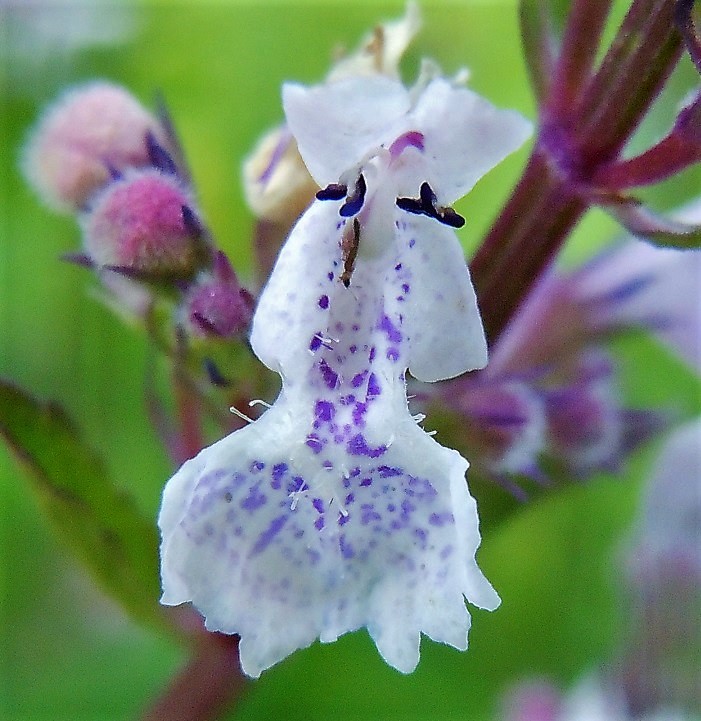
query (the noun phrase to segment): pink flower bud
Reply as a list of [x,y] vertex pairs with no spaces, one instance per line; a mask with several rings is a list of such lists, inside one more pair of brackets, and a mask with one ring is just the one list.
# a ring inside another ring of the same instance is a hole
[[91,195],[110,180],[111,171],[148,165],[150,161],[146,143],[146,134],[150,131],[160,144],[164,142],[164,134],[156,119],[148,112],[124,89],[106,82],[96,82],[70,90],[50,107],[35,129],[27,145],[23,161],[24,172],[29,181],[48,205],[59,211],[72,212],[84,207]]
[[203,263],[205,249],[197,219],[192,210],[192,198],[175,177],[150,168],[145,170],[132,170],[110,184],[97,196],[91,208],[82,218],[85,249],[96,266],[118,270],[128,276],[146,280],[190,278]]
[[193,335],[201,337],[214,337],[229,338],[243,333],[249,326],[252,316],[254,303],[251,294],[239,284],[235,274],[224,254],[218,251],[215,259],[214,273],[205,273],[200,276],[187,295],[184,306],[187,326]]

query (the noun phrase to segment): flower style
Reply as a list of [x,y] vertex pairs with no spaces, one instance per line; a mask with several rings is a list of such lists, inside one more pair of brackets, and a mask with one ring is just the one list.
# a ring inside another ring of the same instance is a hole
[[473,559],[480,540],[476,507],[464,481],[468,463],[455,451],[444,448],[419,427],[407,408],[405,370],[425,382],[446,378],[486,365],[486,343],[470,279],[454,229],[463,221],[450,207],[490,168],[523,143],[531,128],[519,114],[498,110],[472,92],[437,77],[410,91],[390,77],[345,78],[310,88],[288,84],[283,91],[286,118],[307,167],[322,190],[290,234],[261,298],[252,323],[251,346],[263,363],[283,377],[277,401],[261,418],[201,452],[174,475],[165,488],[161,512],[163,604],[191,602],[205,615],[207,628],[241,635],[240,656],[243,670],[252,677],[317,638],[326,643],[365,625],[386,662],[405,673],[418,664],[420,634],[465,650],[470,619],[464,600],[493,610],[500,601]]

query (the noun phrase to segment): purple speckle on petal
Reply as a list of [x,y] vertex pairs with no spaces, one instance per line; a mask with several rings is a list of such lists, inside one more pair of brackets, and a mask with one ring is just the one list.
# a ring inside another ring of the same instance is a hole
[[409,248],[413,248],[416,242],[414,238],[413,238],[409,240],[408,245]]
[[251,555],[254,555],[263,551],[272,541],[277,534],[282,530],[288,519],[288,515],[281,515],[272,520],[267,529],[261,533],[256,542],[251,550]]
[[369,446],[363,434],[359,433],[352,437],[348,442],[346,446],[346,451],[351,455],[361,455],[373,458],[379,457],[386,452],[387,448],[384,444],[376,447]]
[[400,343],[402,339],[402,334],[394,325],[389,317],[385,314],[382,315],[377,329],[384,331],[387,335],[388,340],[393,343]]
[[416,506],[406,499],[401,502],[401,509],[404,516],[409,516],[412,512],[416,510]]
[[[217,481],[218,481],[226,475],[226,471],[222,469],[216,469],[216,470],[209,472],[202,476],[198,483],[198,486],[203,489],[208,488],[211,486],[215,485]],[[234,477],[234,481],[236,484],[237,479]],[[243,475],[241,474],[234,474],[237,475]]]
[[410,290],[410,285],[406,283],[402,284],[402,289],[403,293],[408,294]]
[[315,416],[321,421],[325,421],[327,422],[332,420],[335,414],[335,408],[333,402],[322,400],[318,400],[315,405]]
[[323,294],[319,299],[318,302],[319,307],[322,309],[328,309],[329,305],[329,299],[328,295]]
[[391,347],[387,349],[386,356],[389,361],[396,362],[399,358],[399,350],[395,347]]
[[361,480],[360,485],[362,487],[366,487],[371,485],[372,483],[372,479],[368,477]]
[[273,482],[277,484],[275,487],[279,488],[282,479],[288,470],[288,465],[285,463],[279,463],[274,465],[271,474]]
[[414,536],[418,539],[423,549],[426,546],[427,538],[427,533],[424,529],[420,528],[416,528],[414,531]]
[[305,444],[316,454],[320,453],[323,448],[323,442],[317,434],[309,434],[306,439]]
[[321,347],[322,343],[321,337],[317,334],[312,337],[312,338],[309,344],[309,349],[313,352],[317,351]]
[[385,478],[399,476],[403,474],[403,470],[401,468],[388,466],[385,465],[378,466],[377,470],[381,478]]
[[324,513],[324,504],[322,499],[320,498],[315,498],[312,500],[312,504],[316,511],[321,514]]
[[453,514],[449,512],[445,512],[443,513],[432,513],[429,517],[429,524],[435,526],[442,526],[446,524],[454,522]]
[[441,560],[445,560],[446,559],[452,554],[453,550],[453,546],[451,545],[447,545],[441,549],[440,556]]
[[374,508],[372,504],[364,504],[361,508],[361,525],[367,525],[375,521],[381,521],[382,517]]
[[367,411],[367,407],[365,403],[356,403],[354,407],[352,412],[352,416],[353,422],[355,426],[361,427],[365,424],[364,416]]
[[370,348],[369,355],[369,362],[373,362],[375,358],[376,354],[376,349],[374,346]]
[[344,558],[349,559],[353,558],[355,556],[355,552],[351,544],[347,542],[344,533],[339,538],[339,547]]
[[415,496],[422,499],[433,498],[437,497],[437,492],[431,482],[427,479],[409,476],[408,487],[405,491],[408,496]]
[[259,491],[258,486],[255,486],[250,489],[249,495],[241,501],[240,506],[245,510],[252,512],[258,509],[265,504],[267,499],[265,495]]
[[355,354],[357,351],[357,345],[355,344],[353,344],[349,346],[349,351],[351,354]]
[[371,373],[368,380],[367,393],[367,398],[369,401],[373,397],[381,395],[381,388],[379,382],[375,373]]
[[355,500],[355,497],[353,493],[348,493],[344,501],[345,504],[348,505],[352,504]]
[[306,489],[306,483],[302,477],[296,475],[289,484],[288,482],[287,491],[289,494],[299,492]]
[[319,368],[322,374],[323,381],[329,389],[333,390],[336,388],[338,381],[338,375],[328,364],[325,360],[321,359],[319,363]]
[[329,272],[328,274],[327,272],[327,277],[329,281],[333,281],[334,277],[334,273],[333,272]]
[[249,467],[249,471],[253,474],[259,472],[265,468],[265,463],[261,461],[253,461]]
[[369,371],[365,370],[362,372],[357,374],[353,377],[351,382],[353,387],[356,388],[360,387],[363,383]]
[[325,524],[325,520],[323,516],[321,516],[316,519],[314,523],[314,527],[319,531],[323,529]]

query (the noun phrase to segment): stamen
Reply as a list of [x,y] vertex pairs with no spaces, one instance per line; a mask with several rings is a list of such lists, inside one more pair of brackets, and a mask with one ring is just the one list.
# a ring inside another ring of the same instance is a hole
[[408,131],[400,136],[390,145],[389,150],[390,155],[393,159],[397,157],[408,147],[414,147],[423,152],[424,148],[424,135],[417,131]]
[[452,227],[459,228],[463,227],[465,223],[465,219],[453,209],[449,207],[439,207],[437,210],[437,219],[444,224]]
[[319,200],[339,200],[343,198],[347,195],[347,185],[338,183],[332,183],[317,192],[315,197]]
[[419,198],[414,198],[398,197],[395,204],[401,209],[412,214],[425,215],[437,220],[443,224],[456,228],[462,227],[466,220],[453,209],[445,206],[440,206],[436,207],[436,196],[428,182],[423,182],[420,188]]
[[353,194],[347,198],[346,202],[340,207],[339,214],[343,217],[351,217],[357,214],[361,209],[363,205],[367,188],[366,182],[363,174],[360,174],[356,182]]
[[355,262],[357,256],[360,238],[360,224],[356,217],[353,221],[353,234],[351,238],[349,233],[344,233],[341,244],[344,268],[342,273],[339,278],[347,289],[350,285],[350,281],[354,270]]

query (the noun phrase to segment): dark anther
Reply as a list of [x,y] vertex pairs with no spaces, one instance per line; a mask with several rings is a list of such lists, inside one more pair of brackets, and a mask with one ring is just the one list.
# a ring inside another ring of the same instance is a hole
[[420,200],[423,207],[428,211],[435,210],[436,196],[428,182],[423,182],[420,188]]
[[367,188],[364,176],[361,174],[356,182],[353,194],[349,196],[345,203],[341,207],[339,211],[340,216],[345,217],[351,217],[357,214],[362,209]]
[[412,214],[423,215],[436,219],[441,223],[451,227],[458,228],[462,227],[465,222],[464,218],[451,208],[442,206],[436,206],[436,195],[430,186],[427,182],[423,182],[420,188],[419,198],[414,198],[398,197],[395,204],[401,209]]
[[146,144],[150,162],[156,168],[164,173],[178,176],[178,169],[173,159],[166,149],[160,145],[151,131],[146,132]]
[[465,222],[465,218],[459,214],[453,209],[449,207],[439,207],[437,210],[437,219],[442,223],[451,227],[460,228],[464,226]]
[[405,197],[398,197],[396,200],[396,204],[400,209],[413,214],[424,214],[424,210],[420,199],[409,198]]
[[317,192],[315,197],[319,200],[339,200],[343,198],[347,195],[347,186],[343,184],[332,183]]

